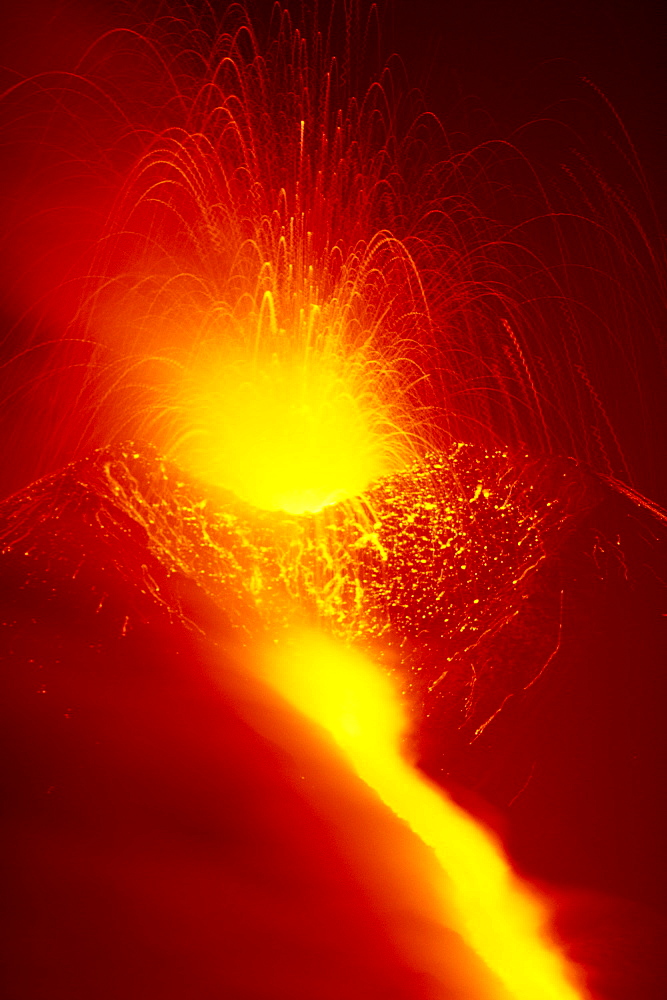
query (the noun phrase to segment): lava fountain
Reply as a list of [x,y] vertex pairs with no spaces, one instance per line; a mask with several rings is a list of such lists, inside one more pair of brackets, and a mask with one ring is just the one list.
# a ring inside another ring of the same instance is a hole
[[[522,581],[532,578],[554,536],[574,522],[589,501],[565,491],[549,490],[524,453],[566,453],[589,462],[609,478],[630,478],[625,450],[589,370],[582,307],[561,250],[563,228],[600,235],[596,212],[564,215],[518,148],[499,143],[455,151],[442,127],[400,83],[400,67],[378,64],[373,45],[375,10],[351,5],[338,55],[334,14],[326,31],[307,15],[299,26],[277,5],[265,26],[234,5],[220,20],[192,9],[105,32],[71,72],[41,75],[10,86],[2,102],[18,149],[32,148],[53,189],[43,197],[32,192],[13,210],[12,225],[45,252],[17,278],[14,295],[35,299],[15,327],[21,346],[8,361],[12,379],[21,373],[26,423],[46,441],[35,472],[99,451],[91,484],[113,522],[138,525],[162,571],[192,579],[228,623],[238,602],[234,654],[291,704],[330,733],[354,771],[436,856],[443,918],[492,972],[498,997],[568,1000],[588,995],[548,932],[547,906],[515,876],[498,842],[404,760],[405,720],[385,673],[428,670],[428,691],[444,689],[457,659],[515,618]],[[521,220],[494,221],[483,204],[512,161],[521,178]],[[638,223],[627,227],[647,279],[654,263]],[[5,551],[15,551],[28,506],[9,512]],[[618,302],[607,294],[614,282],[602,275],[594,292],[612,313]],[[604,186],[593,172],[581,196],[590,206]],[[156,448],[182,481],[155,458],[140,472],[146,448]],[[519,687],[527,691],[556,653],[559,645]],[[378,651],[383,667],[370,668],[359,649]],[[302,646],[293,637],[305,626],[319,630]],[[509,696],[478,725],[480,734]],[[606,234],[609,248],[620,244],[616,230]],[[118,454],[126,439],[144,443]],[[169,613],[187,618],[177,601]]]
[[[640,443],[650,441],[651,416],[641,390],[640,357],[652,358],[658,336],[661,266],[639,212],[627,206],[632,183],[644,199],[640,165],[613,115],[604,124],[625,170],[616,192],[577,142],[576,129],[597,128],[592,122],[554,123],[551,131],[573,148],[559,176],[539,174],[530,145],[547,127],[541,120],[515,137],[468,145],[449,136],[405,80],[400,61],[381,62],[374,8],[295,22],[276,6],[268,22],[254,21],[233,4],[219,20],[192,7],[181,20],[153,18],[138,26],[132,16],[94,41],[73,69],[12,81],[1,103],[6,142],[6,296],[18,318],[7,342],[8,445],[23,455],[19,425],[45,444],[33,454],[32,475],[51,470],[92,447],[130,438],[145,439],[195,473],[270,507],[300,505],[284,491],[314,490],[303,510],[363,489],[369,478],[396,471],[428,451],[462,441],[519,451],[568,454],[624,482],[632,479],[632,445],[616,412],[633,413]],[[318,434],[329,456],[322,486],[285,486],[285,478],[297,478],[295,454],[315,472]],[[604,381],[598,360],[603,353],[619,379]],[[625,290],[622,277],[631,259],[635,294]]]

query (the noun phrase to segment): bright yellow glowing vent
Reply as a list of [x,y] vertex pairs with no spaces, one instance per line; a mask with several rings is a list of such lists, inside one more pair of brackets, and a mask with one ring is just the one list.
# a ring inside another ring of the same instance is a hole
[[198,477],[234,491],[242,499],[266,510],[282,509],[296,514],[319,510],[329,504],[362,493],[373,479],[387,471],[370,415],[354,385],[347,382],[332,359],[320,358],[311,362],[279,361],[276,355],[265,365],[242,363],[225,365],[197,374],[197,389],[190,404],[192,424],[196,428],[186,460]]
[[305,634],[270,657],[266,679],[290,703],[329,732],[361,778],[378,793],[381,799],[433,850],[446,876],[443,880],[443,914],[454,914],[455,928],[516,1000],[581,1000],[586,994],[574,984],[577,976],[548,935],[546,908],[515,875],[498,842],[480,825],[402,758],[400,744],[407,725],[399,695],[387,677],[358,652],[341,646],[321,635]]

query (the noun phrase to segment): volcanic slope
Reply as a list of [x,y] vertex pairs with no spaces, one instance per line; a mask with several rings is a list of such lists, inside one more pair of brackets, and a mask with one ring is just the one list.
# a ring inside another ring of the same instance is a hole
[[[18,847],[15,929],[8,937],[19,993],[29,966],[51,996],[83,997],[108,961],[110,939],[120,948],[119,972],[110,974],[110,997],[129,969],[137,969],[137,997],[155,988],[154,969],[163,964],[162,996],[178,996],[195,965],[202,996],[245,978],[251,937],[259,933],[267,943],[273,997],[322,995],[312,953],[330,948],[347,956],[331,985],[332,996],[436,996],[435,987],[413,972],[419,961],[387,959],[386,924],[340,867],[340,839],[361,853],[350,828],[333,846],[323,818],[325,791],[306,807],[273,723],[265,739],[245,723],[237,707],[262,700],[243,678],[242,665],[253,645],[302,623],[315,624],[370,651],[401,679],[417,728],[414,751],[425,771],[475,810],[478,796],[510,817],[510,854],[531,877],[616,895],[659,909],[665,896],[656,873],[665,832],[655,790],[664,778],[664,713],[665,589],[661,577],[667,533],[662,519],[640,502],[567,460],[536,460],[462,445],[376,483],[358,500],[301,516],[259,510],[189,478],[151,449],[130,444],[97,452],[3,502],[0,522],[7,775]],[[632,997],[638,965],[614,969],[612,993],[607,955],[603,996]],[[659,996],[650,931],[642,931],[643,996]],[[606,963],[590,950],[590,929],[571,928],[574,956],[594,967]],[[214,936],[227,935],[225,972],[209,958]],[[281,915],[281,947],[275,944],[275,914],[297,885],[296,904]],[[209,679],[214,662],[228,671],[222,697]],[[378,817],[348,789],[350,812]],[[262,997],[263,970],[242,996]],[[213,900],[222,885],[227,900],[235,902],[223,913]],[[37,939],[44,962],[27,958]],[[183,912],[199,914],[189,931]]]

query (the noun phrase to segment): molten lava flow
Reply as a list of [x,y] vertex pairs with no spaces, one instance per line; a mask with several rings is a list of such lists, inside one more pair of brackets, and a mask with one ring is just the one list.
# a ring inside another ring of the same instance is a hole
[[435,853],[445,876],[442,885],[443,909],[469,946],[478,954],[515,1000],[579,1000],[585,995],[574,983],[575,974],[548,935],[545,909],[528,887],[520,883],[495,839],[403,759],[400,745],[406,729],[406,718],[399,696],[387,678],[356,650],[347,649],[318,634],[305,634],[267,658],[265,678],[294,706],[329,732],[357,773],[380,797]]

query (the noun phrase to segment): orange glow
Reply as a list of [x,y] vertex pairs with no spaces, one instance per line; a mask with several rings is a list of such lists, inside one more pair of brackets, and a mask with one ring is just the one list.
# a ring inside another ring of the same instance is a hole
[[408,726],[400,697],[388,677],[358,651],[340,646],[322,635],[306,633],[273,652],[265,666],[264,678],[291,704],[321,726],[331,735],[358,775],[375,790],[384,803],[434,851],[444,876],[439,890],[443,905],[443,921],[454,927],[503,985],[498,994],[520,1000],[581,1000],[586,994],[575,983],[576,975],[549,936],[546,908],[533,892],[516,877],[498,841],[406,761],[401,753],[401,743]]

